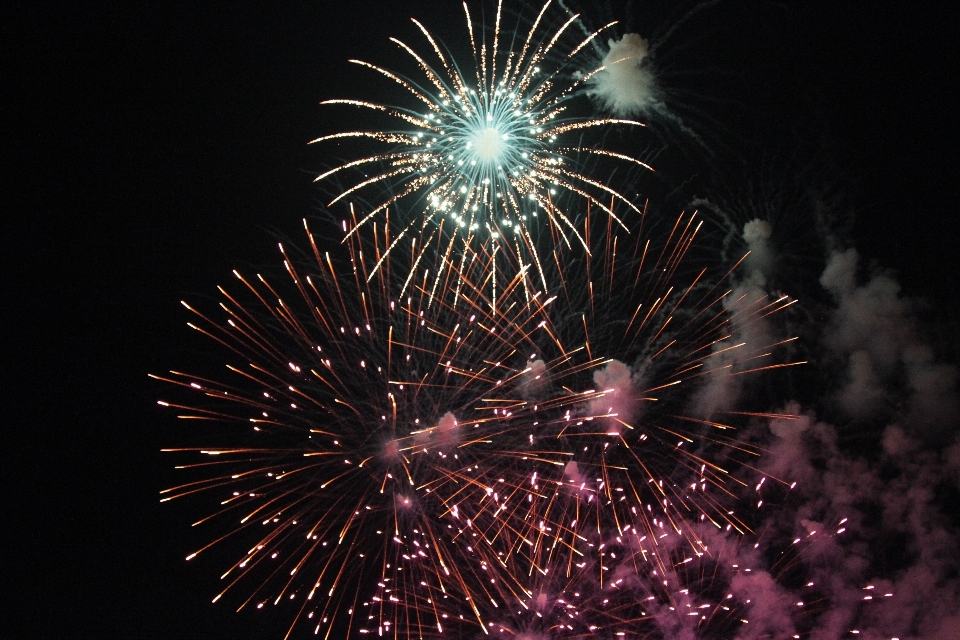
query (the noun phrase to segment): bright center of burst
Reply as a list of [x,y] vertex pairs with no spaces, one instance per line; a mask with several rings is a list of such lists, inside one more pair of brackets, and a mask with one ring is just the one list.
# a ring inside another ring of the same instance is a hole
[[476,154],[479,160],[486,163],[490,163],[496,161],[499,157],[501,152],[504,147],[504,136],[495,128],[489,127],[482,130],[477,134],[474,142]]

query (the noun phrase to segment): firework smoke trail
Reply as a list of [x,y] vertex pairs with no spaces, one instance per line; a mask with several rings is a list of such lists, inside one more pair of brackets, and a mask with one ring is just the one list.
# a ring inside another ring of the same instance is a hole
[[[317,138],[313,143],[367,138],[386,145],[384,152],[353,160],[322,173],[316,180],[334,179],[347,172],[371,171],[331,200],[329,206],[373,190],[391,194],[375,204],[349,233],[382,216],[391,207],[400,208],[415,234],[425,221],[443,227],[447,234],[463,236],[466,249],[489,238],[506,252],[518,252],[514,263],[539,263],[538,240],[545,225],[566,245],[587,246],[576,219],[586,203],[602,211],[622,225],[621,216],[640,215],[637,205],[590,169],[601,160],[626,167],[650,169],[647,164],[628,154],[610,150],[581,136],[613,127],[643,127],[637,120],[576,116],[576,101],[593,75],[604,71],[602,65],[584,74],[580,54],[610,24],[583,37],[575,35],[577,16],[554,18],[546,0],[528,29],[519,25],[515,31],[503,29],[502,2],[498,2],[494,26],[475,25],[467,3],[464,7],[472,60],[463,66],[418,20],[413,20],[431,47],[427,57],[395,38],[390,38],[417,66],[422,76],[416,80],[364,61],[352,61],[388,78],[412,95],[418,108],[394,107],[361,100],[333,99],[322,104],[351,106],[383,113],[405,127],[335,133]],[[410,230],[404,229],[396,238],[399,242]],[[550,286],[541,272],[541,287]],[[623,208],[624,213],[614,213],[614,205]]]

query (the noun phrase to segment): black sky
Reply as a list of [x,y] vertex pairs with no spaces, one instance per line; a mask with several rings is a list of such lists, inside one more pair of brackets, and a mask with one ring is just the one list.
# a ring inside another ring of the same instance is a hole
[[[188,529],[197,505],[158,505],[157,492],[173,477],[158,449],[175,443],[170,416],[155,409],[158,388],[145,375],[199,362],[178,300],[205,298],[238,266],[276,263],[271,229],[293,236],[320,199],[311,175],[326,159],[306,141],[339,128],[319,100],[356,95],[351,56],[393,64],[389,35],[415,39],[407,17],[420,16],[434,31],[459,33],[462,21],[451,2],[315,1],[272,6],[268,3],[7,3],[0,25],[2,116],[5,159],[3,198],[5,385],[2,458],[3,544],[0,636],[46,638],[280,638],[281,629],[208,603],[217,586],[218,565],[187,566],[182,559],[201,538]],[[859,211],[854,235],[860,253],[897,272],[907,294],[929,298],[934,319],[956,328],[958,303],[956,207],[960,199],[956,30],[960,17],[958,4],[905,2],[719,3],[675,34],[674,68],[692,65],[705,77],[699,110],[780,151],[798,136],[820,137],[837,172],[831,186]],[[636,3],[638,16],[677,17],[664,3]],[[743,157],[765,157],[751,142]]]

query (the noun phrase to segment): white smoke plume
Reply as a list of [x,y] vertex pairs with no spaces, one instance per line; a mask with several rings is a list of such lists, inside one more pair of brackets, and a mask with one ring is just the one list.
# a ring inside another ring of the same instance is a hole
[[730,314],[731,337],[714,345],[713,354],[705,363],[705,368],[717,372],[708,378],[707,384],[699,390],[694,400],[693,412],[708,418],[717,412],[732,409],[740,396],[741,379],[736,376],[729,375],[733,368],[757,356],[757,350],[772,343],[771,333],[766,321],[756,311],[767,304],[769,297],[765,288],[769,272],[775,257],[769,241],[773,230],[767,221],[753,220],[744,225],[742,236],[750,252],[743,264],[743,274],[723,303],[724,307]]
[[541,359],[537,359],[530,362],[526,370],[521,374],[519,383],[521,391],[524,397],[528,399],[536,399],[542,396],[547,388],[547,370],[545,362]]
[[[957,423],[960,411],[956,394],[957,369],[951,365],[936,362],[932,349],[923,342],[913,317],[913,304],[900,296],[900,286],[887,272],[874,275],[860,287],[856,282],[858,259],[855,249],[831,254],[820,281],[836,300],[838,306],[825,336],[825,344],[836,356],[849,360],[847,383],[839,392],[839,401],[851,418],[870,418],[896,411],[892,401],[905,394],[909,409],[901,417],[906,423],[931,435]],[[907,385],[899,384],[904,378]]]
[[565,464],[564,473],[565,479],[574,484],[580,484],[587,481],[586,477],[581,472],[576,461],[570,461]]
[[448,450],[459,444],[462,434],[461,426],[454,414],[450,412],[446,412],[441,417],[436,425],[420,430],[414,432],[416,437],[415,442],[420,445],[435,447],[442,451]]
[[773,231],[771,224],[765,220],[755,219],[745,223],[743,230],[743,238],[749,250],[749,254],[744,262],[747,272],[747,280],[759,287],[765,286],[767,281],[767,275],[772,267],[775,257],[770,242]]
[[602,61],[603,69],[590,78],[590,88],[588,92],[601,106],[614,114],[622,116],[631,116],[643,114],[651,109],[659,101],[655,75],[648,58],[649,49],[647,40],[634,33],[627,33],[619,40],[608,40],[609,49]]
[[589,405],[589,411],[592,416],[607,416],[602,418],[604,426],[608,433],[622,433],[624,423],[628,424],[637,417],[638,403],[632,373],[628,366],[618,360],[612,360],[605,367],[594,372],[593,378],[600,394]]

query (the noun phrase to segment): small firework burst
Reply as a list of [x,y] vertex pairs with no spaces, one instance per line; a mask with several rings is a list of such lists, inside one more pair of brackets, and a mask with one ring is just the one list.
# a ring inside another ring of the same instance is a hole
[[411,226],[404,230],[417,234],[425,222],[463,237],[468,248],[481,241],[522,245],[527,255],[536,255],[540,227],[548,226],[566,243],[588,247],[578,224],[578,216],[587,202],[622,224],[610,200],[629,216],[641,213],[632,200],[590,170],[598,160],[649,170],[649,165],[630,155],[605,148],[601,139],[583,139],[584,134],[617,126],[641,127],[640,121],[577,115],[573,102],[583,96],[592,73],[580,73],[578,54],[613,22],[583,38],[575,35],[578,16],[550,17],[550,1],[543,4],[528,30],[520,25],[508,35],[502,31],[502,2],[498,2],[492,29],[475,29],[469,9],[464,3],[472,60],[460,65],[422,23],[413,20],[432,48],[432,62],[398,39],[391,39],[418,67],[423,77],[415,80],[364,61],[351,60],[390,79],[412,95],[418,108],[396,107],[361,100],[331,99],[322,104],[353,106],[386,114],[401,127],[336,133],[316,138],[315,143],[355,138],[371,139],[384,145],[384,151],[344,163],[321,174],[316,180],[336,179],[352,170],[363,177],[340,192],[330,203],[377,192],[390,195],[366,197],[374,204],[350,233],[394,207]]

